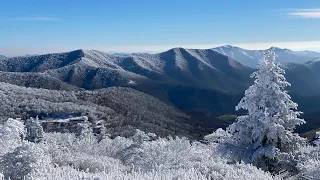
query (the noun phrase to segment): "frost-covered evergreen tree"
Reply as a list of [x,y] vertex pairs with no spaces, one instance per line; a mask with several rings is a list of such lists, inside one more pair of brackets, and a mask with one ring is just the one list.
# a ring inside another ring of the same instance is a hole
[[293,131],[297,125],[305,124],[305,121],[297,117],[302,113],[297,110],[297,104],[293,102],[285,90],[286,87],[291,85],[286,80],[284,76],[285,71],[275,64],[276,55],[272,49],[262,56],[258,71],[254,72],[250,77],[255,78],[254,84],[247,89],[244,96],[236,107],[236,111],[242,109],[247,110],[247,114],[237,118],[236,122],[231,125],[227,128],[228,132],[232,134],[232,140],[233,144],[243,149],[243,152],[249,162],[251,162],[262,168],[270,170],[270,165],[275,163],[279,164],[280,159],[288,162],[292,161],[294,152],[304,145],[305,140],[295,133]]
[[87,120],[89,119],[87,118],[84,120],[85,121],[77,124],[77,129],[75,135],[80,138],[88,137],[89,136],[93,135],[93,131],[91,127],[91,123]]
[[43,129],[39,121],[39,120],[37,116],[35,119],[31,117],[30,119],[26,120],[25,125],[26,132],[26,136],[25,139],[31,142],[33,142],[37,143],[42,141],[43,137]]
[[103,141],[101,140],[108,138],[106,137],[111,137],[111,135],[107,133],[107,129],[106,129],[105,125],[101,125],[99,132],[99,135],[98,133],[97,138],[98,142]]

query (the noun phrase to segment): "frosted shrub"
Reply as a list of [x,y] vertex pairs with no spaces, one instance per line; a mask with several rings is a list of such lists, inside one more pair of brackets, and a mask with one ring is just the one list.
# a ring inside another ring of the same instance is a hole
[[135,133],[130,139],[132,139],[135,144],[140,144],[146,141],[150,141],[151,139],[156,138],[156,135],[153,133],[146,133],[138,129],[137,129]]
[[262,180],[280,179],[279,177],[273,176],[269,173],[265,172],[250,164],[239,163],[233,164],[228,164],[223,161],[220,161],[216,162],[212,161],[212,162],[208,161],[204,166],[209,170],[208,172],[203,174],[209,174],[209,178],[207,179],[218,179],[235,180],[239,179]]
[[204,161],[212,160],[212,156],[214,152],[210,147],[198,142],[191,143],[188,139],[176,137],[176,138],[168,137],[170,138],[159,138],[153,141],[149,141],[148,135],[142,133],[140,137],[144,137],[144,141],[136,141],[130,146],[122,151],[122,155],[120,158],[124,163],[124,164],[132,166],[137,170],[146,171],[151,171],[159,168],[169,170],[169,169],[192,168],[197,168],[201,167]]
[[[178,138],[174,140],[175,139],[167,139],[161,138],[156,141],[148,141],[144,142],[139,145],[134,144],[126,149],[124,149],[124,154],[122,157],[123,162],[128,165],[134,165],[135,169],[140,169],[144,171],[150,171],[160,166],[164,168],[175,168],[172,166],[181,166],[184,164],[181,162],[189,163],[184,159],[191,157],[189,153],[191,150],[191,145],[187,139],[182,139]],[[187,153],[189,156],[189,157],[186,157]]]
[[122,151],[132,145],[133,141],[131,139],[119,136],[113,139],[112,139],[108,137],[100,141],[99,145],[100,149],[99,147],[100,152],[99,153],[104,155],[116,158],[118,158]]
[[316,180],[320,179],[320,170],[319,172],[320,166],[320,161],[317,157],[317,159],[313,158],[311,158],[306,161],[298,164],[298,167],[300,171],[299,177],[305,179],[312,180]]
[[234,165],[229,165],[220,163],[222,164],[216,164],[217,171],[213,171],[209,174],[204,174],[193,168],[165,169],[161,169],[161,168],[146,172],[144,171],[136,171],[124,172],[116,169],[113,171],[108,172],[104,172],[90,173],[82,171],[78,171],[70,167],[65,166],[58,168],[52,168],[46,173],[44,173],[36,177],[40,179],[53,180],[59,180],[82,179],[86,179],[121,180],[182,180],[218,180],[222,179],[229,180],[237,180],[241,179],[252,180],[276,180],[281,178],[275,177],[266,172],[262,171],[251,165],[240,164]]
[[217,130],[210,134],[205,136],[204,139],[206,142],[211,143],[222,143],[226,140],[231,137],[231,134],[230,134],[226,131],[221,128],[218,128]]
[[8,152],[9,152],[13,151],[16,147],[21,145],[22,140],[25,135],[24,125],[23,124],[20,120],[16,119],[11,119],[11,118],[7,120],[4,125],[0,125],[0,156]]
[[[206,138],[206,144],[196,141],[192,142],[186,138],[175,137],[161,138],[151,133],[147,133],[137,130],[135,135],[129,138],[119,137],[114,138],[106,137],[99,142],[92,132],[78,138],[75,134],[67,133],[44,133],[42,141],[38,143],[34,143],[20,139],[20,135],[24,130],[24,126],[19,121],[13,120],[9,120],[5,125],[1,126],[1,132],[4,132],[3,127],[8,130],[5,134],[16,139],[18,143],[11,149],[0,155],[0,171],[5,179],[9,178],[14,179],[44,179],[48,180],[91,179],[120,180],[127,180],[172,179],[186,180],[195,179],[199,180],[224,179],[233,180],[240,179],[255,180],[260,179],[265,180],[278,178],[268,173],[263,171],[250,164],[240,163],[234,163],[230,164],[230,160],[222,155],[219,149],[219,145],[231,135],[220,129]],[[305,155],[310,155],[310,151],[305,150]]]
[[85,136],[80,139],[71,134],[51,133],[45,134],[44,142],[48,148],[49,154],[51,155],[53,163],[62,166],[71,166],[76,169],[82,171],[89,172],[93,172],[110,171],[115,168],[121,169],[125,168],[118,159],[111,158],[120,150],[113,150],[117,152],[113,152],[109,149],[115,148],[118,149],[116,144],[120,138],[117,138],[114,140],[107,138],[99,142],[92,134]]
[[50,158],[46,155],[44,150],[36,145],[31,143],[25,142],[24,142],[22,146],[17,147],[14,151],[1,156],[0,161],[0,170],[3,174],[6,179],[10,177],[12,179],[23,179],[28,176],[32,173],[36,174],[37,173],[43,172],[49,164],[50,162]]
[[38,117],[35,118],[35,119],[31,117],[30,119],[26,120],[25,124],[26,134],[26,135],[25,139],[31,142],[33,142],[37,143],[42,141],[43,135],[43,129],[39,121]]
[[310,145],[300,149],[300,152],[298,164],[297,166],[300,172],[299,175],[300,178],[305,179],[320,179],[320,175],[319,171],[320,165],[320,147],[318,146],[314,146]]
[[83,138],[79,139],[70,134],[52,133],[45,134],[43,143],[47,145],[50,153],[53,158],[53,164],[59,165],[55,168],[51,167],[46,173],[38,177],[45,177],[48,179],[57,179],[54,177],[62,177],[59,179],[78,179],[87,178],[92,179],[96,178],[105,179],[164,179],[240,179],[245,176],[248,179],[270,179],[275,178],[269,174],[262,171],[251,165],[241,164],[227,164],[227,160],[220,156],[215,149],[216,143],[208,145],[198,142],[191,142],[185,138],[156,138],[154,134],[148,134],[138,130],[132,138],[117,137],[113,139],[107,137],[99,142],[91,138]]
[[107,172],[113,171],[115,169],[125,169],[125,166],[121,164],[120,160],[116,159],[106,156],[101,156],[93,154],[93,155],[85,153],[65,153],[60,155],[61,160],[64,160],[59,162],[58,162],[60,166],[70,166],[80,171],[88,172],[93,173],[106,171]]

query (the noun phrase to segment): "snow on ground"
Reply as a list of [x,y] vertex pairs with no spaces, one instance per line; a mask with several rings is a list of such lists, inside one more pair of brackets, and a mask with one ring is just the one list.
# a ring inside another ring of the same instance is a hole
[[187,62],[184,58],[181,53],[181,49],[180,48],[176,48],[172,50],[175,52],[175,65],[181,69],[183,71],[189,71],[188,63]]

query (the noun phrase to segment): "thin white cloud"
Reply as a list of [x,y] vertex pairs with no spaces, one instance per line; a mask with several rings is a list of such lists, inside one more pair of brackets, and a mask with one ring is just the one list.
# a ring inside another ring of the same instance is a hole
[[301,18],[314,19],[320,18],[320,8],[314,8],[312,9],[290,9],[286,10],[287,14],[287,15]]
[[23,21],[55,21],[59,20],[58,18],[44,17],[25,17],[21,18],[9,18],[8,20]]

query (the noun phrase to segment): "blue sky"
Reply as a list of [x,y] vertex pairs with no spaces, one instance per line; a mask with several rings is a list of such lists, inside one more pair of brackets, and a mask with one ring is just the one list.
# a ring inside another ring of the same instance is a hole
[[270,46],[280,46],[295,49],[320,49],[320,0],[270,0],[266,1],[246,0],[136,0],[97,0],[93,1],[83,0],[72,1],[60,0],[0,0],[0,54],[11,56],[16,55],[65,51],[82,48],[87,49],[96,49],[104,51],[131,52],[141,51],[146,52],[156,52],[179,46],[189,48],[208,48],[225,44],[237,45],[250,49],[266,48]]

